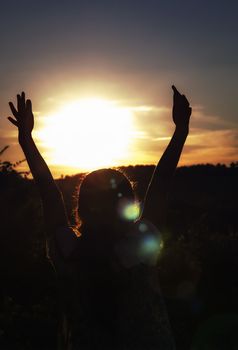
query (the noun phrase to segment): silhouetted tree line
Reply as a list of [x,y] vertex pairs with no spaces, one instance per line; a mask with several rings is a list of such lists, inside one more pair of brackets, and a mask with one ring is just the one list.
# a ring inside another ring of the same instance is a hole
[[[219,347],[224,339],[230,339],[232,345],[238,324],[238,293],[238,227],[237,223],[238,171],[238,161],[227,166],[222,164],[213,165],[205,164],[177,168],[168,202],[168,218],[167,227],[164,233],[164,245],[158,261],[158,275],[167,306],[178,349],[200,349],[199,344],[206,338],[217,336]],[[56,278],[53,270],[45,255],[44,225],[39,195],[33,181],[27,177],[28,173],[20,173],[16,170],[19,163],[14,164],[0,160],[0,189],[1,193],[0,210],[0,272],[1,276],[0,303],[0,349],[55,349],[56,345],[57,315],[58,317]],[[80,174],[72,176],[63,176],[56,181],[64,196],[71,223],[76,225],[75,212],[77,190],[84,175]],[[143,198],[155,166],[138,165],[119,168],[133,181],[139,201]],[[6,149],[0,151],[0,158]],[[232,348],[226,343],[226,349]]]

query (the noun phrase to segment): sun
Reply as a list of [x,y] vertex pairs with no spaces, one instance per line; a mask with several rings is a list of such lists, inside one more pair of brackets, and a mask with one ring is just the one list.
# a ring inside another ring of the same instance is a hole
[[91,98],[71,102],[65,105],[58,111],[54,114],[43,118],[43,125],[37,133],[37,137],[46,150],[51,164],[64,166],[86,170],[92,170],[101,167],[115,166],[121,164],[127,156],[128,148],[133,130],[133,120],[132,111],[128,108],[119,106],[116,102],[100,99]]

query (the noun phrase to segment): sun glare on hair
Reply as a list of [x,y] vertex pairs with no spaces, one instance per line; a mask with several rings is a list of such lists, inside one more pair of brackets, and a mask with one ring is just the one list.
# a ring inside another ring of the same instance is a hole
[[44,118],[44,126],[37,133],[38,138],[43,145],[48,150],[50,160],[52,164],[69,166],[86,170],[91,170],[100,167],[104,167],[117,165],[123,162],[126,157],[133,127],[132,118],[132,113],[129,109],[119,106],[115,102],[99,99],[84,99],[67,104],[54,115],[50,115]]

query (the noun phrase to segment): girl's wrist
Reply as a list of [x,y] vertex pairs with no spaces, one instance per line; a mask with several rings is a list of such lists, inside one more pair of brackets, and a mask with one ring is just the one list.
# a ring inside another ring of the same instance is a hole
[[27,142],[27,141],[32,139],[32,135],[31,132],[27,131],[28,132],[19,130],[19,132],[18,139],[20,144]]
[[186,136],[189,134],[189,125],[183,126],[177,126],[176,124],[175,132],[180,134]]

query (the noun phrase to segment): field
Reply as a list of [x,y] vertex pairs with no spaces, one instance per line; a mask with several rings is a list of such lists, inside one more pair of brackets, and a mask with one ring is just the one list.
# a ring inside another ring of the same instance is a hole
[[[164,235],[164,245],[158,261],[158,275],[168,311],[178,350],[234,349],[238,347],[238,341],[236,335],[238,327],[238,226],[237,222],[238,214],[237,202],[238,194],[238,163],[234,163],[229,166],[221,165],[200,165],[178,168],[171,189],[169,200],[167,225]],[[56,280],[54,272],[45,255],[44,225],[39,195],[33,181],[18,173],[16,167],[9,163],[0,163],[0,189],[1,193],[0,212],[1,227],[0,240],[0,272],[1,276],[0,305],[0,348],[4,350],[13,349],[55,349],[58,313]],[[77,200],[77,189],[82,178],[82,174],[71,176],[67,176],[57,180],[65,199],[67,209],[71,222],[75,224],[74,211]],[[138,166],[127,166],[122,169],[134,183],[138,198],[142,200],[154,168],[153,166]]]

